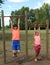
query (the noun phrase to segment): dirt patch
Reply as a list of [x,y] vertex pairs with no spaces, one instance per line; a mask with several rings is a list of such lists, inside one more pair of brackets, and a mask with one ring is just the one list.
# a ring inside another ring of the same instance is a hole
[[4,64],[3,59],[3,57],[0,61],[0,65],[49,65],[50,64],[50,60],[48,60],[45,58],[43,58],[43,60],[35,62],[33,56],[28,56],[28,58],[27,58],[23,55],[15,58],[13,57],[8,56],[10,57],[7,57],[6,62],[6,64]]

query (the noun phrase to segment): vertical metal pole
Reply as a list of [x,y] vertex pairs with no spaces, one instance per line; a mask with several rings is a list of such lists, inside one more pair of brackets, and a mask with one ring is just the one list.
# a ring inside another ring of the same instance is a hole
[[6,63],[6,54],[5,43],[5,35],[4,24],[4,13],[2,9],[2,26],[3,38],[3,44],[4,56],[4,63]]
[[48,32],[49,28],[49,23],[47,18],[46,23],[47,24],[46,31],[46,56],[48,60],[48,34],[49,30]]
[[25,27],[26,39],[26,59],[28,56],[28,32],[27,27],[28,29],[27,20],[27,11],[25,11]]

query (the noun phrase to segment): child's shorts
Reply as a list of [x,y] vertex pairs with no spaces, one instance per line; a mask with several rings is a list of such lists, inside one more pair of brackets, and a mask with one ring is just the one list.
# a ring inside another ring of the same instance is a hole
[[35,51],[39,51],[41,48],[41,46],[39,44],[38,46],[34,46]]
[[12,50],[20,50],[20,40],[12,40]]

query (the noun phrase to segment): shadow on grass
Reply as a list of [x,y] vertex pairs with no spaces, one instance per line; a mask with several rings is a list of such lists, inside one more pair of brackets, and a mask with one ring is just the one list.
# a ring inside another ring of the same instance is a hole
[[34,59],[33,56],[27,56],[29,57],[23,56],[14,58],[11,60],[5,63],[7,64],[14,63],[18,63],[18,65],[22,65],[22,63],[29,62],[33,60]]
[[[23,65],[21,64],[29,62],[34,61],[34,59],[33,55],[29,55],[27,58],[25,55],[23,55],[19,57],[9,57],[6,62],[5,64],[8,65],[15,65],[13,64],[18,65]],[[42,56],[42,60],[39,61],[43,61],[46,60],[46,57],[44,56]]]

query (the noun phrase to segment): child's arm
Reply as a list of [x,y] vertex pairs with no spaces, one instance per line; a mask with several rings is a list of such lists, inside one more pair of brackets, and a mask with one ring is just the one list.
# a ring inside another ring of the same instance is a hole
[[39,25],[38,29],[39,35],[40,33],[40,27]]
[[11,19],[10,22],[11,30],[13,28],[12,21]]
[[36,29],[36,25],[35,23],[34,30],[34,34],[35,36]]
[[47,33],[50,34],[50,32]]
[[41,40],[40,29],[40,23],[38,29],[38,30],[40,38],[40,42],[41,44]]
[[18,18],[18,27],[20,30],[20,18]]
[[50,34],[50,30],[49,28],[48,34]]

